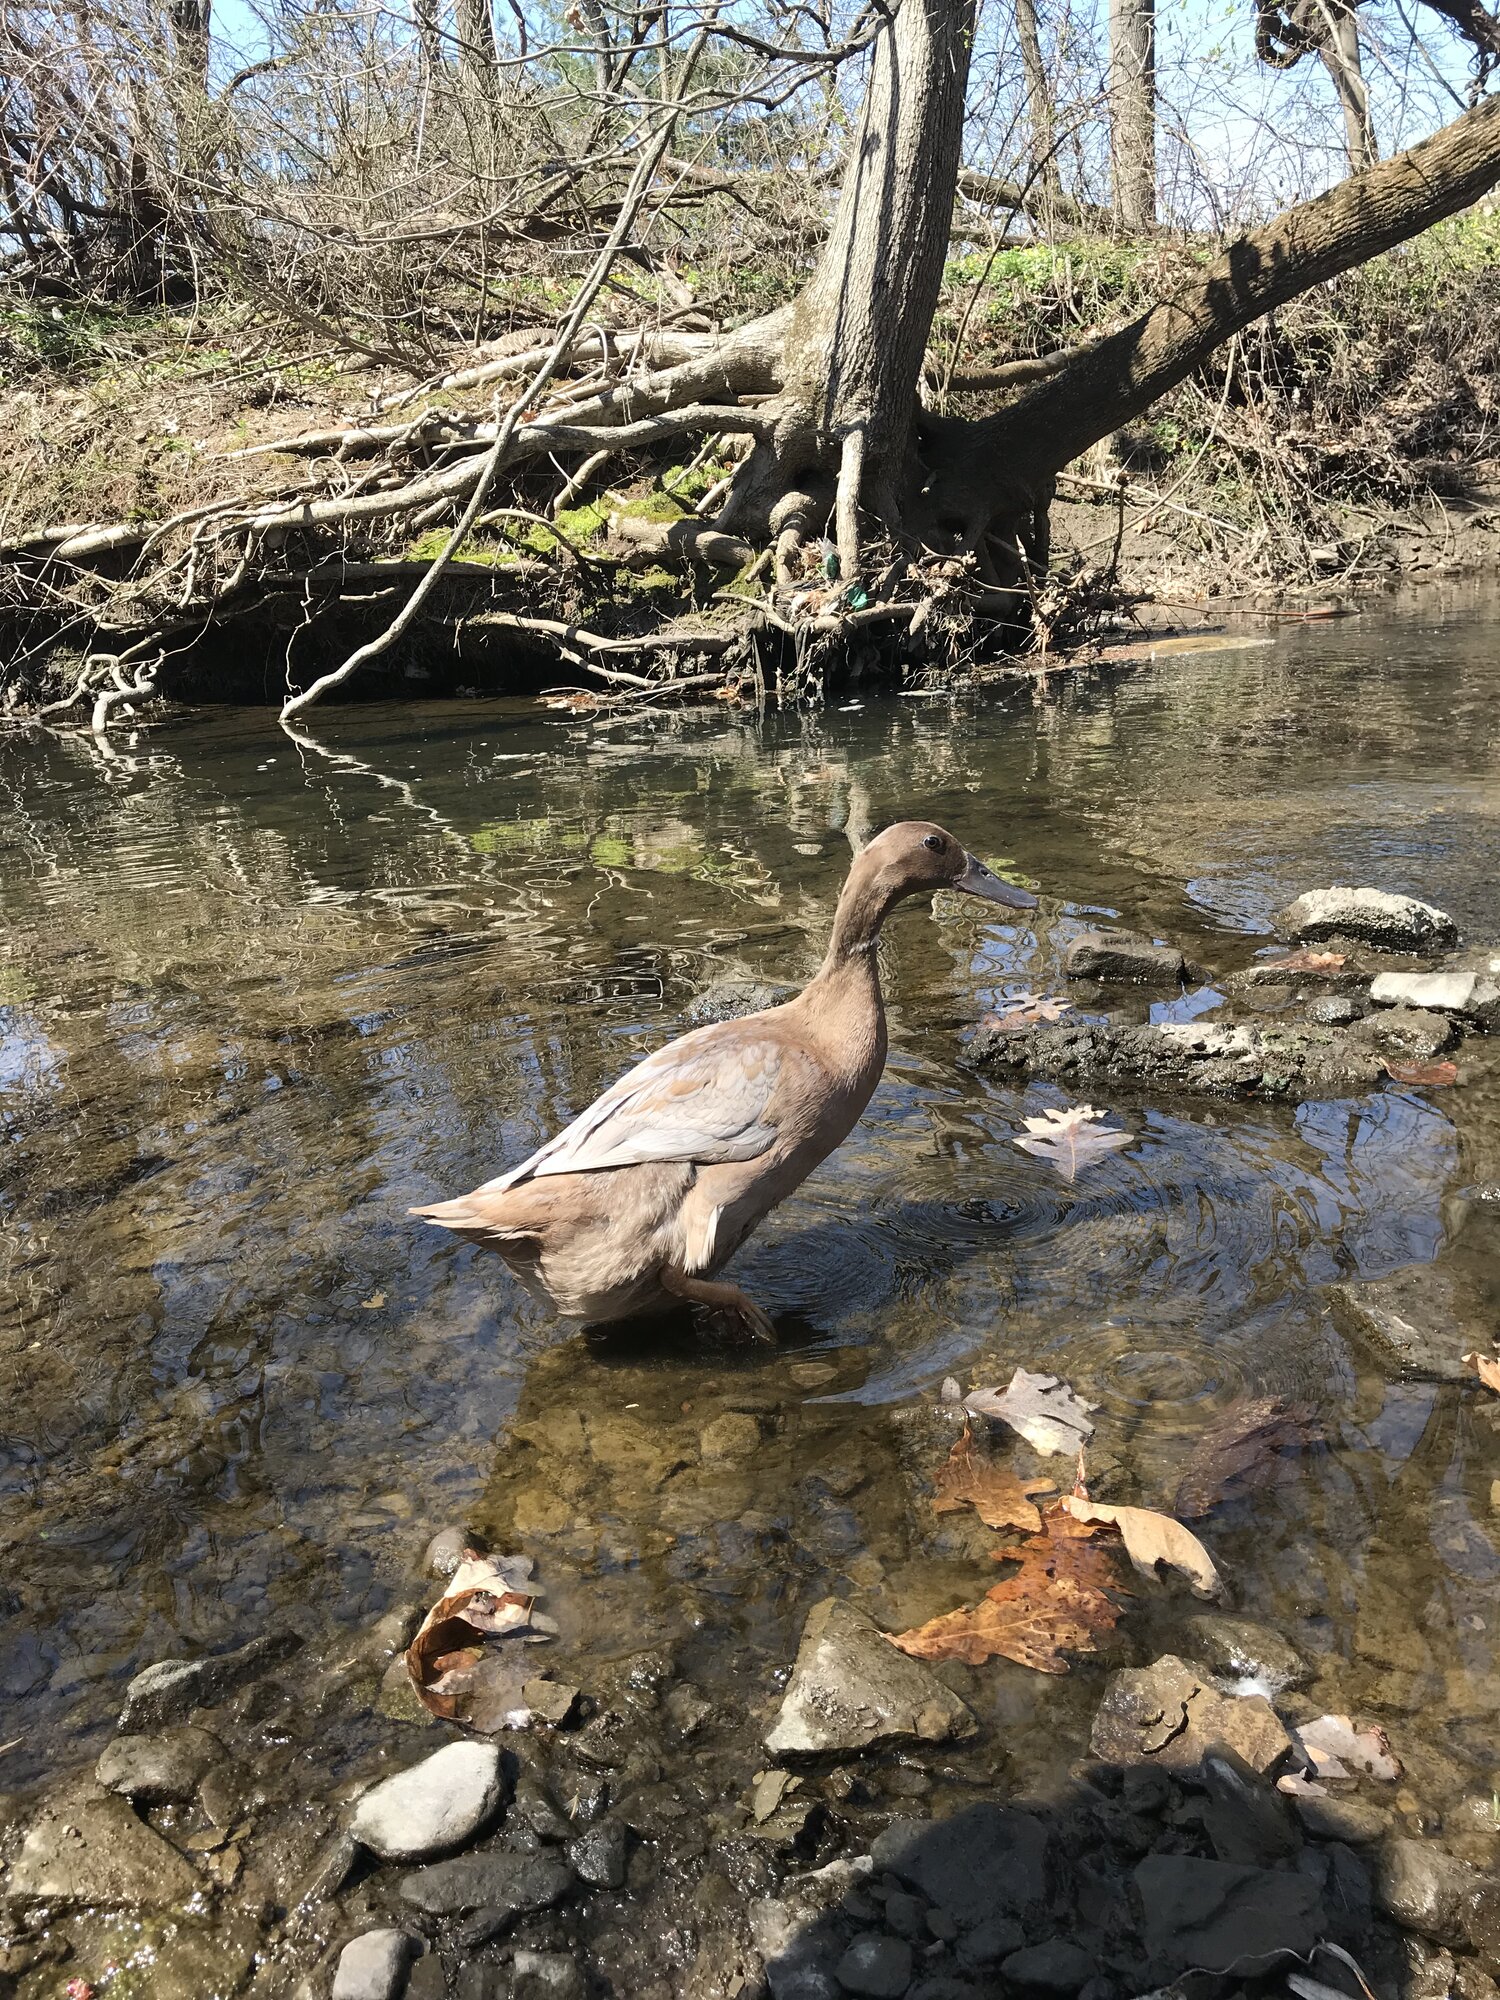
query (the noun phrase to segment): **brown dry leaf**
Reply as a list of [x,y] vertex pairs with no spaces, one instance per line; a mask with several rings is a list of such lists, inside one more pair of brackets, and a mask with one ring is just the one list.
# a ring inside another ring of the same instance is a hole
[[1051,1164],[1067,1182],[1073,1183],[1080,1169],[1134,1142],[1135,1133],[1101,1128],[1097,1122],[1108,1114],[1090,1105],[1076,1105],[1065,1111],[1046,1110],[1040,1117],[1026,1117],[1027,1136],[1016,1138],[1014,1144]]
[[970,1505],[987,1526],[997,1529],[1011,1527],[1033,1534],[1041,1528],[1041,1514],[1028,1495],[1052,1490],[1051,1482],[1041,1478],[1023,1481],[1008,1466],[975,1449],[967,1430],[936,1474],[933,1510],[940,1515]]
[[1005,1033],[1019,1032],[1036,1025],[1058,1021],[1073,1005],[1067,999],[1055,996],[1041,996],[1027,991],[1009,998],[1001,1011],[985,1016],[981,1025],[994,1032]]
[[528,1558],[492,1558],[467,1551],[438,1602],[429,1611],[405,1655],[414,1691],[431,1713],[443,1719],[463,1721],[484,1730],[523,1724],[528,1717],[519,1697],[520,1680],[532,1674],[499,1661],[486,1645],[488,1639],[511,1633],[540,1634],[534,1617],[538,1592],[530,1580],[532,1565]]
[[1299,949],[1276,959],[1256,961],[1259,968],[1290,972],[1331,972],[1341,970],[1347,962],[1347,955],[1334,952],[1321,952],[1309,949]]
[[1500,1356],[1480,1354],[1476,1351],[1463,1355],[1462,1364],[1490,1390],[1500,1393]]
[[959,1399],[970,1414],[996,1417],[1020,1434],[1040,1455],[1049,1456],[1077,1451],[1092,1438],[1095,1428],[1090,1415],[1098,1406],[1075,1395],[1070,1385],[1056,1377],[1017,1368],[1006,1390],[975,1390]]
[[1106,1545],[1096,1538],[1095,1527],[1078,1521],[1059,1504],[1042,1515],[1042,1532],[1014,1548],[995,1551],[997,1560],[1017,1562],[1018,1570],[989,1591],[974,1608],[963,1607],[891,1638],[891,1643],[916,1659],[959,1660],[974,1665],[999,1656],[1046,1673],[1061,1674],[1069,1670],[1064,1654],[1094,1651],[1098,1637],[1119,1622],[1123,1608],[1117,1599],[1127,1593]]
[[1287,1470],[1283,1455],[1322,1441],[1322,1429],[1309,1411],[1278,1398],[1240,1398],[1226,1409],[1219,1421],[1196,1442],[1182,1474],[1172,1511],[1180,1520],[1200,1519],[1223,1501],[1275,1481]]
[[1389,1077],[1395,1081],[1419,1086],[1440,1087],[1456,1084],[1458,1072],[1455,1063],[1444,1061],[1403,1063],[1386,1059],[1384,1066]]
[[1143,1575],[1154,1577],[1159,1563],[1184,1575],[1197,1596],[1213,1598],[1222,1592],[1222,1581],[1207,1550],[1189,1530],[1173,1518],[1145,1508],[1102,1504],[1077,1495],[1065,1497],[1061,1504],[1079,1521],[1111,1524],[1118,1529],[1133,1566]]

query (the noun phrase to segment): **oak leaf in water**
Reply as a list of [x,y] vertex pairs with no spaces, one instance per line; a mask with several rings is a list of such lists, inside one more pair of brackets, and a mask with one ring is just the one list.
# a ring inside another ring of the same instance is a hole
[[1041,1527],[1041,1513],[1029,1495],[1053,1490],[1047,1479],[1022,1481],[1010,1467],[975,1449],[971,1436],[967,1432],[956,1443],[935,1477],[934,1511],[940,1515],[971,1505],[985,1525],[997,1529],[1010,1527],[1034,1533]]
[[969,1413],[997,1417],[1006,1423],[1044,1456],[1075,1452],[1094,1435],[1090,1414],[1097,1406],[1077,1397],[1069,1385],[1057,1377],[1017,1368],[1006,1390],[974,1390],[961,1400]]
[[548,1636],[551,1628],[535,1610],[539,1591],[530,1580],[533,1566],[529,1558],[493,1558],[466,1551],[440,1599],[429,1611],[406,1653],[408,1672],[417,1697],[430,1712],[441,1719],[461,1721],[486,1734],[501,1727],[523,1727],[531,1714],[521,1694],[521,1683],[534,1677],[533,1663],[497,1653],[487,1642],[511,1634],[534,1638]]
[[1482,1354],[1474,1350],[1462,1357],[1463,1366],[1476,1376],[1488,1388],[1500,1394],[1500,1356]]
[[1386,1059],[1384,1065],[1388,1076],[1395,1081],[1418,1086],[1441,1087],[1456,1084],[1458,1074],[1456,1064],[1447,1061],[1419,1062],[1408,1063]]
[[934,1661],[955,1660],[975,1665],[999,1656],[1046,1673],[1063,1674],[1069,1670],[1065,1654],[1093,1652],[1101,1635],[1116,1626],[1124,1610],[1118,1599],[1128,1594],[1109,1551],[1092,1525],[1077,1521],[1059,1505],[1043,1513],[1041,1532],[1015,1547],[995,1551],[996,1560],[1016,1562],[1016,1572],[996,1585],[972,1608],[965,1606],[891,1638],[893,1644],[915,1658]]
[[1077,1520],[1116,1526],[1133,1565],[1140,1574],[1154,1578],[1159,1563],[1182,1574],[1199,1597],[1212,1598],[1222,1593],[1223,1583],[1209,1554],[1200,1541],[1179,1521],[1150,1509],[1093,1502],[1085,1495],[1066,1496],[1061,1503]]
[[1218,1422],[1195,1442],[1179,1482],[1172,1511],[1181,1520],[1201,1519],[1223,1501],[1276,1481],[1286,1472],[1286,1455],[1324,1440],[1320,1425],[1308,1410],[1275,1397],[1238,1399],[1227,1408]]
[[1041,996],[1028,991],[1013,996],[1005,1002],[1002,1010],[984,1017],[981,1026],[997,1033],[1015,1033],[1042,1023],[1056,1022],[1073,1005],[1067,999],[1055,996]]
[[1301,1750],[1317,1780],[1349,1778],[1359,1772],[1383,1782],[1393,1782],[1402,1775],[1402,1764],[1391,1754],[1388,1740],[1377,1724],[1358,1730],[1348,1715],[1328,1714],[1290,1731],[1295,1746]]
[[1047,1110],[1039,1117],[1024,1117],[1027,1135],[1016,1138],[1013,1143],[1051,1165],[1070,1184],[1081,1169],[1134,1142],[1135,1133],[1101,1127],[1098,1122],[1108,1114],[1087,1104],[1072,1107],[1066,1111]]

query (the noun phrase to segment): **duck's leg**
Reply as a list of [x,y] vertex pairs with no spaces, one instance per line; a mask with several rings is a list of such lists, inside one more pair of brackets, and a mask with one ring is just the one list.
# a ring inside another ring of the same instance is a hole
[[690,1303],[712,1310],[728,1312],[740,1318],[754,1338],[775,1344],[777,1340],[775,1328],[770,1319],[741,1288],[733,1284],[696,1278],[664,1266],[658,1279],[664,1290]]

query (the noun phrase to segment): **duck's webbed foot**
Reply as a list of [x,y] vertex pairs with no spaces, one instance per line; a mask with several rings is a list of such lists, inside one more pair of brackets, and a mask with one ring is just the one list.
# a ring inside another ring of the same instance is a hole
[[664,1290],[688,1302],[710,1310],[728,1313],[740,1319],[754,1339],[776,1345],[778,1337],[773,1323],[760,1307],[739,1287],[733,1284],[697,1278],[664,1267],[660,1275],[660,1282]]

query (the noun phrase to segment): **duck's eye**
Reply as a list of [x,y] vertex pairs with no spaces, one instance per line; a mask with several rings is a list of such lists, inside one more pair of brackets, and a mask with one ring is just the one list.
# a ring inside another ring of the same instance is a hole
[[944,843],[942,836],[935,834],[924,837],[923,845],[932,852],[939,853],[943,851]]

